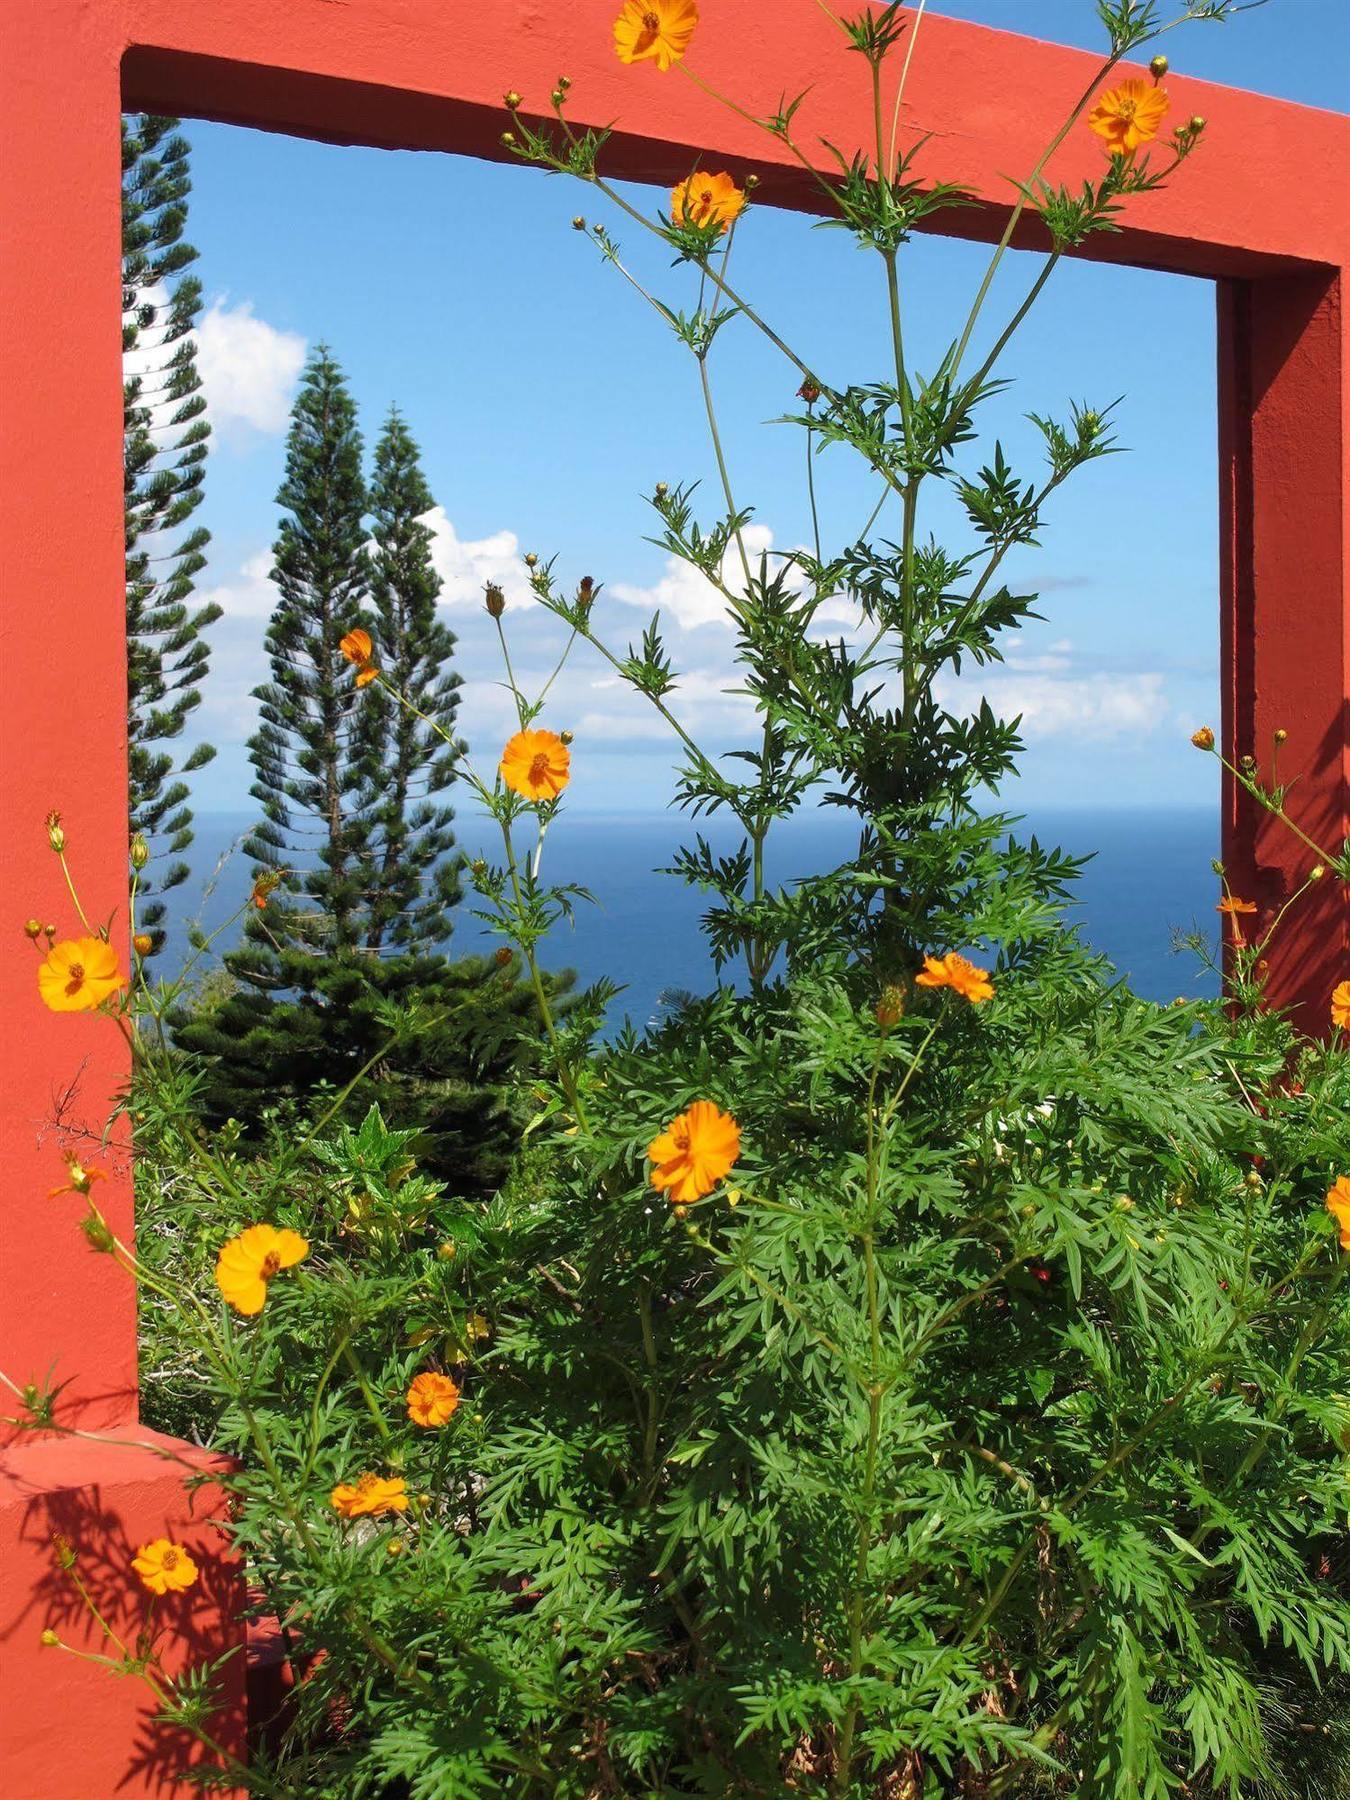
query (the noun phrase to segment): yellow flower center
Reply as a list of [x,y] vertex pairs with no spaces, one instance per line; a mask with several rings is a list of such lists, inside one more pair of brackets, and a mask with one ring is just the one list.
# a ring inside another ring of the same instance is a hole
[[654,36],[660,32],[660,18],[656,12],[649,10],[643,14],[642,25],[644,32]]
[[161,1555],[161,1567],[167,1571],[177,1567],[179,1560],[179,1552],[170,1546]]
[[547,753],[541,751],[532,759],[529,770],[529,780],[536,785],[541,784],[548,778],[550,771],[550,765]]
[[1129,123],[1134,119],[1137,109],[1137,102],[1130,97],[1121,101],[1118,106],[1118,113],[1123,122]]
[[84,981],[85,971],[83,965],[77,962],[69,965],[66,992],[72,995],[78,992]]
[[280,1258],[276,1251],[271,1251],[264,1257],[260,1271],[261,1276],[266,1280],[272,1278],[280,1270]]

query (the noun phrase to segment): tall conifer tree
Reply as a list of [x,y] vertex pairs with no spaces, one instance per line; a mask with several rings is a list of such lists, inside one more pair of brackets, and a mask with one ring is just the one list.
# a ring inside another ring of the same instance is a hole
[[251,791],[264,816],[244,847],[261,872],[281,878],[264,918],[250,920],[248,948],[231,962],[238,977],[263,989],[308,989],[314,974],[304,963],[354,950],[368,936],[372,873],[368,806],[378,721],[355,686],[339,642],[364,616],[369,576],[364,519],[367,505],[357,413],[340,368],[325,345],[308,362],[292,415],[284,480],[276,498],[283,511],[271,573],[279,594],[265,640],[272,680],[255,691],[261,719],[249,747],[256,778]]
[[431,557],[432,532],[424,521],[434,502],[420,466],[418,447],[396,410],[388,418],[376,449],[370,499],[373,527],[370,550],[370,587],[376,660],[390,685],[414,702],[421,719],[374,688],[365,696],[377,730],[374,803],[376,891],[371,909],[370,948],[406,953],[443,946],[450,935],[449,911],[460,898],[459,864],[453,859],[452,809],[437,800],[453,782],[455,753],[427,720],[453,736],[461,679],[450,667],[456,637],[435,615],[441,584]]
[[193,840],[186,775],[209,762],[215,750],[201,743],[177,765],[168,744],[182,735],[189,715],[200,703],[199,685],[209,665],[205,630],[221,615],[218,605],[191,606],[194,578],[203,568],[208,532],[188,525],[202,498],[209,433],[192,332],[201,308],[201,284],[187,271],[198,255],[184,237],[190,188],[189,149],[173,118],[144,115],[122,121],[122,245],[124,380],[124,460],[130,822],[148,841],[154,858],[141,880],[138,925],[162,942],[163,894],[188,876],[181,856]]

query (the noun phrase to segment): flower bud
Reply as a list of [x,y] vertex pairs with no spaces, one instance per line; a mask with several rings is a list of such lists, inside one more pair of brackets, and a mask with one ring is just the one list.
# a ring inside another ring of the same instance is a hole
[[386,1546],[386,1555],[392,1558],[396,1558],[402,1555],[406,1546],[403,1540],[398,1538],[391,1538]]
[[506,967],[510,965],[513,959],[513,952],[508,946],[501,946],[494,953],[494,961],[498,967]]
[[532,552],[525,555],[524,560],[527,567],[532,570],[536,568],[538,564],[538,558],[536,554]]
[[25,934],[31,939],[35,940],[42,934],[42,925],[39,920],[30,917],[24,924]]
[[457,1246],[453,1239],[447,1239],[438,1245],[436,1254],[440,1261],[453,1261],[457,1254]]
[[812,405],[820,398],[822,390],[818,384],[808,376],[801,384],[797,391],[799,396],[808,406]]
[[875,1008],[876,1021],[883,1030],[888,1030],[897,1025],[903,1016],[905,1003],[903,991],[896,984],[888,984],[883,990]]
[[565,91],[560,88],[555,87],[550,96],[551,104],[556,108],[561,108],[565,100]]
[[522,96],[514,89],[507,92],[504,96],[504,103],[508,110],[514,111],[518,110],[522,103]]
[[742,1192],[739,1188],[731,1187],[726,1190],[725,1197],[729,1205],[733,1208],[739,1206],[742,1198]]
[[1149,65],[1150,72],[1156,82],[1161,80],[1167,74],[1170,65],[1166,56],[1159,54],[1152,59]]
[[560,733],[560,740],[564,746],[570,746],[574,741],[574,734],[569,730],[565,730]]
[[1253,770],[1256,766],[1256,758],[1250,754],[1246,754],[1240,758],[1240,767],[1246,770]]
[[560,75],[557,79],[556,86],[565,93],[569,90],[572,83],[570,78],[565,75]]
[[1309,875],[1309,880],[1314,882],[1322,880],[1325,876],[1326,872],[1326,868],[1324,864],[1319,863],[1313,867]]
[[65,848],[65,834],[61,826],[61,816],[59,811],[51,810],[46,817],[45,825],[52,850],[59,853]]
[[129,849],[129,856],[132,867],[138,871],[144,868],[150,859],[149,847],[143,835],[138,831],[131,838]]
[[665,499],[669,492],[669,488],[667,483],[663,481],[659,481],[655,487],[655,496],[658,501]]
[[147,933],[136,933],[132,939],[132,945],[138,956],[143,959],[149,956],[154,948],[154,941],[152,935]]
[[575,215],[572,221],[573,229],[579,231],[585,231],[587,227],[587,221],[583,215]]
[[111,1253],[116,1245],[112,1232],[100,1215],[91,1212],[80,1221],[80,1227],[92,1249],[100,1253]]
[[489,616],[495,619],[500,619],[505,609],[505,594],[499,585],[489,582],[485,587],[485,606]]
[[54,940],[57,934],[57,926],[53,923],[45,923],[42,928],[44,934],[49,941]]
[[1261,1190],[1263,1186],[1263,1179],[1257,1170],[1251,1169],[1244,1178],[1244,1183],[1248,1189],[1255,1192]]
[[481,879],[487,874],[487,864],[483,859],[479,858],[474,860],[470,866],[471,874],[477,879]]
[[1276,745],[1281,745],[1287,741],[1288,733],[1286,729],[1280,728],[1274,732],[1274,741]]
[[48,1628],[43,1630],[40,1636],[40,1644],[45,1647],[59,1647],[61,1642],[60,1638],[54,1630]]
[[1188,121],[1187,130],[1197,135],[1205,129],[1207,121],[1203,116],[1195,115]]
[[1215,737],[1212,729],[1204,725],[1192,734],[1191,741],[1196,748],[1205,751],[1213,750],[1215,743]]
[[754,192],[760,184],[760,178],[752,172],[746,175],[743,184],[744,192],[749,193]]
[[514,132],[507,131],[502,133],[500,140],[503,146],[510,148],[514,147],[517,141]]

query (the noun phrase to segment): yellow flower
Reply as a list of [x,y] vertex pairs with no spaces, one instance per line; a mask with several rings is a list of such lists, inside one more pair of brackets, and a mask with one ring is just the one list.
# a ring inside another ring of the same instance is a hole
[[1340,1228],[1340,1242],[1343,1249],[1350,1250],[1350,1177],[1339,1176],[1327,1194],[1325,1203],[1328,1211],[1332,1214]]
[[449,1376],[434,1372],[423,1372],[413,1380],[406,1394],[408,1417],[416,1424],[424,1428],[435,1428],[443,1425],[451,1418],[459,1403],[461,1390]]
[[1088,117],[1088,125],[1103,139],[1110,156],[1131,157],[1140,144],[1149,141],[1157,135],[1170,102],[1166,89],[1138,79],[1131,79],[1103,92]]
[[950,987],[973,1004],[980,1004],[993,996],[995,990],[987,972],[957,953],[952,952],[940,957],[924,956],[924,970],[916,976],[916,986],[931,988]]
[[173,1591],[181,1591],[193,1586],[198,1576],[197,1566],[185,1548],[166,1538],[159,1538],[141,1547],[132,1562],[133,1569],[147,1588],[159,1597]]
[[372,660],[373,648],[372,640],[368,632],[361,628],[354,628],[341,638],[339,648],[342,654],[356,669],[356,686],[361,687],[376,679],[379,670]]
[[570,778],[570,753],[558,734],[544,730],[526,730],[515,734],[505,745],[499,765],[500,774],[507,787],[529,801],[554,800],[567,785]]
[[675,225],[707,228],[717,224],[723,235],[745,206],[746,197],[727,173],[708,174],[696,173],[671,191],[671,217]]
[[1192,735],[1190,741],[1196,748],[1205,751],[1211,751],[1215,745],[1215,734],[1211,728],[1205,726],[1196,730]]
[[265,1302],[268,1282],[281,1269],[295,1266],[309,1254],[309,1243],[293,1230],[276,1228],[269,1224],[256,1224],[226,1243],[219,1252],[215,1272],[216,1283],[224,1299],[241,1314],[254,1315],[260,1312]]
[[356,1483],[340,1483],[332,1489],[330,1503],[341,1517],[348,1519],[406,1510],[408,1503],[405,1483],[402,1478],[383,1478],[369,1471],[358,1477]]
[[683,1205],[702,1198],[714,1190],[734,1166],[740,1151],[740,1129],[735,1119],[708,1100],[699,1100],[677,1117],[650,1143],[647,1153],[652,1165],[650,1181],[672,1204]]
[[88,1010],[95,1008],[125,985],[125,977],[120,970],[116,953],[110,944],[99,938],[84,937],[54,944],[38,970],[38,980],[41,997],[50,1009],[60,1012]]
[[1333,1024],[1342,1029],[1350,1028],[1350,980],[1340,982],[1334,990],[1331,999],[1331,1015]]
[[621,61],[631,64],[641,60],[654,60],[661,71],[666,71],[684,56],[700,16],[694,0],[627,0],[613,27],[615,50]]
[[76,1193],[87,1197],[93,1184],[97,1180],[106,1179],[106,1171],[94,1166],[83,1166],[74,1155],[68,1155],[66,1159],[68,1175],[67,1183],[50,1190],[50,1197],[56,1197],[68,1193]]

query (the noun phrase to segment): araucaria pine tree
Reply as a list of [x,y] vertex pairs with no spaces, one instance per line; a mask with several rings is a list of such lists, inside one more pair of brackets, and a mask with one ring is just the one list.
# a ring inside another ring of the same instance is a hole
[[218,605],[191,605],[194,579],[203,567],[208,532],[188,524],[201,501],[209,434],[192,330],[201,309],[201,285],[187,270],[198,254],[184,238],[190,182],[189,149],[173,118],[144,115],[122,121],[122,246],[124,381],[124,453],[130,822],[151,847],[152,861],[140,878],[138,925],[159,947],[165,908],[159,896],[185,879],[189,869],[180,858],[192,841],[189,789],[183,777],[210,761],[215,750],[200,743],[177,765],[168,744],[182,735],[209,664],[205,630],[221,615]]
[[359,706],[340,640],[361,617],[369,585],[364,522],[367,503],[356,409],[339,366],[324,345],[310,359],[292,414],[285,477],[277,497],[284,512],[274,550],[273,578],[280,596],[265,638],[273,679],[256,691],[261,721],[249,747],[256,778],[251,790],[264,815],[245,848],[262,873],[279,877],[266,917],[250,920],[249,949],[231,965],[241,978],[265,990],[310,987],[311,960],[351,950],[365,939],[370,886],[369,821],[361,814],[373,752],[372,715]]
[[461,680],[450,668],[456,638],[435,614],[441,583],[431,557],[432,533],[423,520],[434,504],[421,468],[417,445],[397,411],[391,412],[376,449],[369,505],[373,521],[369,575],[374,656],[387,681],[417,709],[391,704],[383,691],[370,690],[365,701],[379,735],[372,800],[376,885],[370,907],[369,948],[386,952],[431,949],[444,945],[450,933],[449,912],[461,895],[450,808],[439,801],[454,779],[454,754],[434,727],[452,735]]

